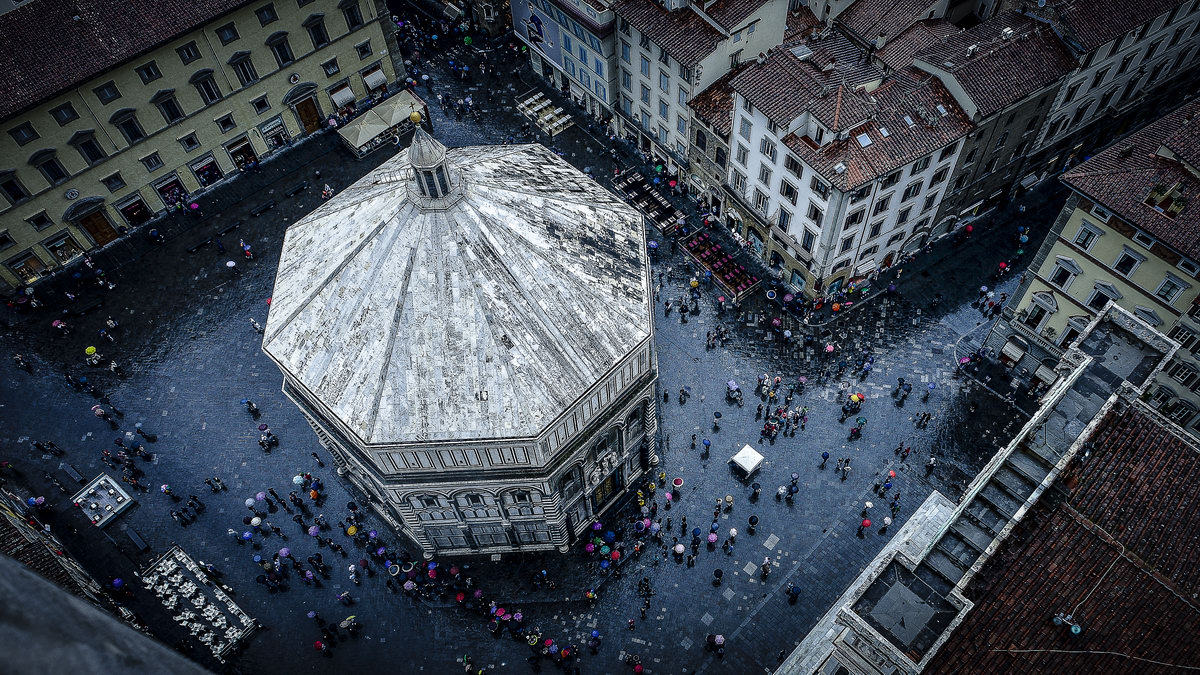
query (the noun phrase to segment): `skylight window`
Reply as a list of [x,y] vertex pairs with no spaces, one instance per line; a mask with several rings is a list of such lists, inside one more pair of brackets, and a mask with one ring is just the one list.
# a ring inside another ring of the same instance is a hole
[[949,115],[947,109],[942,105],[940,104],[936,106],[937,111],[942,115],[940,116],[945,116]]
[[902,118],[907,125],[907,126],[911,128],[911,127],[915,126],[915,123],[911,117],[911,116],[906,115]]
[[885,127],[882,126],[878,128],[882,137],[886,138],[890,136],[890,134],[889,130]]
[[860,146],[864,148],[872,144],[872,141],[869,136],[865,133],[864,133],[857,136],[856,139]]

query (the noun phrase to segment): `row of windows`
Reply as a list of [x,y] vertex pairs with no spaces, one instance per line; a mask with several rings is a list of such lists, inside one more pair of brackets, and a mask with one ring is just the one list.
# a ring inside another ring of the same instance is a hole
[[[203,69],[194,74],[189,81],[198,91],[205,104],[210,105],[223,97],[210,69]],[[258,81],[259,77],[249,51],[238,51],[228,60],[242,86]],[[286,31],[278,31],[267,38],[266,42],[280,68],[293,63],[295,59]],[[322,14],[312,14],[303,23],[314,49],[320,49],[331,42]],[[152,100],[169,124],[184,116],[173,96],[174,89],[166,89],[159,92]],[[357,0],[344,0],[340,5],[349,31],[353,31],[365,25]],[[114,80],[110,80],[94,88],[93,93],[102,105],[107,105],[124,97]],[[72,104],[67,102],[49,111],[50,116],[61,127],[78,119],[79,115]],[[32,123],[28,121],[7,132],[20,145],[24,145],[40,137]],[[162,73],[156,61],[152,60],[134,68],[144,85],[162,79]],[[201,58],[201,50],[193,40],[175,50],[183,64],[187,65]],[[229,23],[215,30],[224,45],[240,39],[235,24]],[[278,18],[272,4],[258,10],[260,21],[267,15],[275,17],[268,23]],[[364,57],[360,48],[360,59],[371,54],[368,46]]]
[[[1069,288],[1075,277],[1082,274],[1080,266],[1069,258],[1060,256],[1048,279],[1051,284],[1065,291]],[[1139,267],[1148,258],[1125,245],[1109,267],[1116,273],[1130,280]],[[1178,276],[1167,273],[1154,290],[1153,295],[1168,305],[1173,304],[1183,291],[1191,286]],[[1086,252],[1090,251],[1096,241],[1103,233],[1098,227],[1084,220],[1077,231],[1073,240],[1074,245]],[[1146,237],[1149,241],[1143,244],[1148,248],[1153,244],[1153,240]]]

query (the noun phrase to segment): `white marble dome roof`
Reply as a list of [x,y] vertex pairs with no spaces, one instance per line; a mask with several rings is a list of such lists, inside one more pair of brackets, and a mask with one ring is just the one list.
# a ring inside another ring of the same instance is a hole
[[418,194],[405,189],[414,176],[406,149],[287,229],[262,347],[287,375],[366,444],[534,437],[651,333],[652,311],[642,215],[540,145],[472,147],[446,150],[446,163],[465,195],[445,209],[423,208]]

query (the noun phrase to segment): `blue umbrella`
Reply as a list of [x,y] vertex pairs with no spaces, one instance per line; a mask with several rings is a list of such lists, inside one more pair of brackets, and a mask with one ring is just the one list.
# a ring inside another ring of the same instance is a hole
[[254,535],[250,532],[247,531],[242,533],[242,539],[246,541],[252,540],[253,536]]
[[705,447],[705,448],[709,448],[711,446],[711,442],[708,438],[702,440],[702,442]]
[[659,245],[657,241],[652,240],[648,242],[648,247],[651,249],[657,249]]
[[603,538],[605,542],[610,543],[614,542],[617,537],[613,531],[609,530],[604,533]]
[[261,555],[254,555],[252,560],[256,563],[261,563],[262,559]]
[[693,529],[692,534],[695,537],[699,537],[701,533],[701,529],[697,527]]
[[714,521],[711,526],[711,530],[712,532],[716,532],[717,531],[719,527],[718,522]]
[[600,565],[602,569],[606,569],[609,567],[610,563],[606,558],[605,560],[601,560]]
[[931,383],[928,384],[928,388],[929,390],[933,390],[936,388],[936,384],[931,382]]

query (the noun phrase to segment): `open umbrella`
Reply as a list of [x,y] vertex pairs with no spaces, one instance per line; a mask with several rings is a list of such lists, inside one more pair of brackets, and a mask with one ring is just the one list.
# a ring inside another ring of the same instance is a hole
[[717,541],[718,537],[716,533],[710,533],[707,538],[708,542],[710,543],[714,543]]
[[308,528],[308,535],[315,537],[319,535],[320,529],[318,526],[314,525]]
[[593,553],[595,550],[595,546],[593,543],[589,542],[585,545],[585,551],[588,553]]
[[352,525],[347,528],[346,533],[347,535],[354,536],[358,531],[358,526]]
[[868,519],[863,519],[861,525],[865,530],[865,528],[869,528],[871,525],[871,521]]
[[609,560],[605,559],[600,561],[600,567],[603,569],[607,569],[610,565],[610,564]]
[[290,556],[290,550],[288,547],[284,547],[279,550],[279,554],[281,557],[285,557],[285,558]]
[[715,411],[714,413],[714,417],[718,419],[719,419],[722,417],[722,413],[718,411]]
[[254,555],[252,558],[253,562],[257,564],[262,562],[262,556],[260,555]]
[[598,531],[602,529],[603,527],[601,522],[597,521],[592,524],[592,530],[594,531]]
[[889,478],[893,478],[897,475],[896,474],[894,470],[889,470]]
[[701,529],[697,527],[693,529],[692,533],[693,537],[699,537],[701,534]]
[[256,501],[252,498],[247,498],[244,503],[244,505],[248,508],[255,506]]
[[603,538],[605,542],[611,543],[615,541],[616,537],[615,532],[609,530],[604,533]]
[[292,482],[296,485],[300,485],[304,482],[303,476],[299,475],[293,477]]
[[85,350],[85,354],[90,355],[88,356],[95,355],[97,350],[94,346],[88,346]]
[[258,425],[258,430],[261,431],[265,431],[269,428],[267,424],[263,423],[265,424],[262,424]]
[[248,541],[252,539],[253,538],[253,534],[251,532],[247,531],[243,532],[241,536],[244,541]]
[[676,544],[674,547],[674,553],[680,555],[684,554],[685,548],[683,544]]
[[254,517],[251,521],[251,526],[256,527],[260,526],[262,521],[260,517]]
[[257,501],[264,501],[266,497],[266,493],[264,492],[260,492],[255,495],[256,502]]

